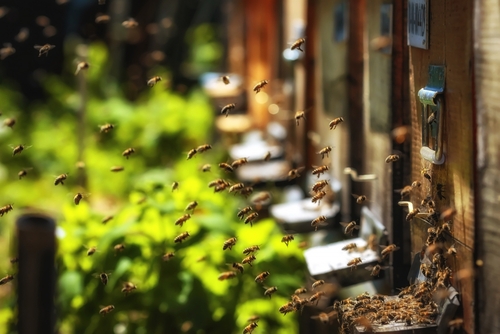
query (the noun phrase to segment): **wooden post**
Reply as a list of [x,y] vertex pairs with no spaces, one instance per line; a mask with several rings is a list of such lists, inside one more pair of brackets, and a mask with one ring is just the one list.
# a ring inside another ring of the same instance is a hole
[[317,25],[317,15],[316,11],[317,5],[317,0],[307,0],[306,19],[306,31],[305,35],[307,38],[304,51],[305,79],[305,92],[305,107],[310,108],[305,124],[306,124],[306,132],[303,137],[305,151],[305,164],[308,168],[312,166],[318,158],[316,152],[316,148],[313,142],[308,138],[307,133],[316,131],[315,125],[316,123],[316,98],[317,94],[316,89],[315,69],[317,56],[317,43],[316,39],[318,32]]

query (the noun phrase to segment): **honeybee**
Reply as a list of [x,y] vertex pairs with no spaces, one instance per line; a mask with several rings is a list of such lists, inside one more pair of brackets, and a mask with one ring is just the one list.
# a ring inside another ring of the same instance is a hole
[[158,83],[158,82],[163,80],[162,79],[160,76],[155,76],[153,77],[147,81],[147,85],[151,87],[152,87]]
[[109,273],[101,272],[103,273],[95,274],[94,277],[99,278],[104,286],[106,286],[109,280],[109,275],[110,277],[111,273]]
[[84,195],[82,193],[78,193],[74,196],[73,200],[75,204],[75,205],[79,205],[80,201],[83,199]]
[[346,235],[349,234],[352,236],[355,229],[360,229],[360,227],[361,226],[357,225],[356,221],[352,221],[348,223],[344,222],[340,222],[340,223],[344,228],[344,232]]
[[221,79],[225,85],[226,85],[230,84],[230,80],[229,76],[222,76]]
[[250,223],[251,227],[253,226],[253,222],[258,218],[259,214],[256,212],[254,212],[250,214],[245,218],[244,223],[246,224]]
[[429,125],[435,121],[436,116],[436,112],[434,110],[429,117],[428,116],[427,122]]
[[329,170],[329,167],[327,165],[323,165],[323,166],[318,167],[313,170],[312,173],[312,174],[317,176],[319,178],[321,175],[322,174]]
[[87,70],[90,66],[91,65],[87,62],[79,62],[77,65],[75,73],[76,76],[80,71],[84,70]]
[[248,163],[248,159],[246,158],[241,158],[236,160],[231,163],[231,167],[234,169],[236,169],[242,166],[243,165]]
[[252,194],[253,192],[253,187],[249,186],[246,187],[240,190],[239,194],[246,198]]
[[413,181],[411,187],[414,188],[419,188],[421,185],[422,184],[418,181]]
[[21,28],[19,32],[15,37],[15,40],[19,43],[21,43],[25,41],[29,36],[29,29],[25,27],[23,28]]
[[323,280],[319,280],[315,281],[312,285],[312,289],[314,292],[315,288],[316,288],[325,284],[325,281]]
[[23,145],[19,145],[14,147],[13,148],[13,154],[11,155],[16,156],[14,155],[21,153],[25,148],[29,148]]
[[112,166],[110,169],[111,172],[120,172],[124,170],[124,167],[122,166]]
[[329,123],[329,126],[330,130],[335,129],[336,129],[337,126],[344,121],[343,117],[339,117],[334,119]]
[[413,187],[411,186],[405,186],[400,192],[401,198],[403,199],[404,197],[409,195],[413,189]]
[[202,172],[207,172],[211,171],[211,165],[209,164],[204,164],[201,168]]
[[297,111],[295,114],[294,119],[295,117],[296,125],[299,126],[300,122],[299,123],[300,119],[306,119],[305,114],[306,111]]
[[337,311],[334,310],[328,313],[322,312],[319,315],[315,316],[311,316],[311,319],[317,319],[323,323],[324,324],[328,324],[332,321],[331,320],[330,318],[335,316],[337,315]]
[[208,144],[204,144],[199,146],[196,148],[196,150],[198,153],[202,153],[211,149],[212,149],[212,146]]
[[237,240],[237,238],[235,237],[233,237],[226,240],[223,245],[223,250],[225,250],[229,248],[229,250],[232,250],[232,247],[236,244]]
[[226,115],[226,117],[228,117],[230,110],[231,112],[234,108],[235,110],[236,105],[233,103],[229,104],[228,104],[223,107],[222,108],[220,113]]
[[323,291],[319,291],[311,296],[308,300],[309,303],[313,303],[317,304],[320,298],[325,295],[325,292]]
[[245,215],[249,213],[253,210],[252,206],[248,206],[242,209],[237,213],[237,217],[241,220],[243,219]]
[[260,248],[258,245],[254,245],[244,249],[243,252],[243,254],[248,255],[257,251],[261,249]]
[[251,323],[244,328],[243,333],[244,334],[252,333],[255,328],[259,326],[258,325],[256,322],[253,322]]
[[457,251],[454,244],[447,249],[447,254],[456,257]]
[[321,191],[319,192],[315,195],[311,199],[313,203],[317,203],[316,202],[320,203],[321,199],[322,199],[326,196],[326,192],[325,191]]
[[408,213],[406,217],[406,221],[410,222],[410,221],[420,213],[420,210],[417,208],[414,209],[410,212]]
[[173,258],[174,256],[175,258],[175,253],[173,252],[168,252],[163,255],[162,256],[162,260],[166,262]]
[[92,256],[97,250],[98,249],[94,246],[90,247],[89,247],[87,251],[87,256]]
[[356,198],[356,202],[357,204],[361,204],[367,200],[367,197],[364,195],[360,195],[352,194],[353,197]]
[[256,276],[255,281],[255,282],[259,283],[263,283],[263,281],[271,274],[267,271],[263,272]]
[[262,80],[253,87],[253,91],[257,93],[259,93],[261,89],[263,89],[268,83],[268,81],[266,80]]
[[369,319],[363,316],[361,316],[354,319],[354,321],[355,323],[360,326],[364,327],[364,330],[367,332],[373,332],[373,327]]
[[3,60],[9,56],[14,54],[16,51],[12,46],[12,44],[10,43],[4,43],[3,45],[4,47],[0,49],[0,59]]
[[382,266],[378,264],[377,264],[373,266],[370,266],[372,265],[365,267],[366,270],[371,271],[371,276],[376,276],[378,277],[380,273],[380,270],[384,270],[390,267],[388,266]]
[[292,50],[296,50],[295,49],[299,50],[303,52],[303,49],[301,49],[302,44],[305,43],[305,38],[301,38],[297,40],[290,46],[291,51]]
[[15,125],[16,121],[14,118],[8,118],[4,120],[3,125],[8,127],[11,128]]
[[298,295],[307,293],[307,289],[303,287],[296,289],[294,293],[294,295]]
[[116,252],[120,252],[124,251],[126,247],[124,246],[126,245],[119,243],[121,244],[118,244],[113,247],[115,251]]
[[186,207],[184,211],[193,211],[193,213],[195,209],[198,205],[197,201],[193,201],[189,203]]
[[60,184],[64,185],[64,181],[67,179],[68,175],[66,172],[65,174],[61,174],[55,178],[54,184],[56,187],[59,183]]
[[289,181],[299,177],[301,176],[300,173],[306,168],[304,167],[300,167],[296,169],[291,169],[288,173],[288,179]]
[[179,186],[179,183],[174,181],[171,186],[172,192],[175,190],[177,190]]
[[134,19],[133,18],[129,18],[129,19],[123,22],[122,21],[122,26],[129,29],[129,28],[133,28],[138,26],[138,22]]
[[348,264],[346,265],[351,267],[351,272],[353,268],[356,269],[357,269],[357,265],[361,263],[362,263],[362,261],[360,257],[357,257],[351,260],[347,263]]
[[49,51],[56,47],[55,46],[55,45],[46,44],[42,46],[40,45],[35,45],[34,48],[39,51],[39,53],[38,57],[41,57],[44,53],[47,57],[49,52]]
[[294,240],[294,235],[288,234],[290,235],[286,235],[282,237],[281,242],[285,243],[285,244],[288,248],[288,244],[292,241]]
[[400,155],[389,155],[385,160],[386,163],[389,163],[398,161],[400,157],[398,156]]
[[232,268],[236,269],[237,270],[241,273],[245,272],[244,271],[244,266],[240,263],[234,262],[236,263],[232,263]]
[[95,22],[97,24],[104,24],[109,22],[110,20],[110,16],[105,14],[99,13],[96,15]]
[[316,193],[320,191],[326,186],[330,183],[329,182],[328,180],[320,180],[322,181],[317,181],[312,187],[312,191]]
[[252,197],[251,202],[255,204],[259,203],[263,204],[262,203],[267,201],[271,199],[271,193],[267,191],[261,191]]
[[109,216],[107,216],[102,219],[102,224],[106,224],[107,223],[115,217],[112,215]]
[[317,231],[318,227],[321,226],[325,226],[327,225],[326,220],[327,219],[326,216],[322,215],[312,220],[311,225],[311,226],[315,228],[315,231]]
[[123,282],[123,287],[121,291],[123,293],[126,295],[127,295],[134,290],[138,289],[136,288],[138,287],[134,284],[130,282],[125,282],[124,284]]
[[192,149],[188,152],[187,157],[186,161],[187,160],[190,160],[192,158],[196,155],[197,151],[196,149]]
[[268,151],[264,157],[263,161],[264,160],[265,161],[269,161],[271,159],[271,155],[272,156],[270,151]]
[[189,232],[184,232],[182,233],[176,237],[174,238],[174,242],[177,243],[181,243],[186,240],[190,236]]
[[349,244],[342,248],[342,250],[346,251],[350,251],[357,248],[357,247],[356,243],[349,243]]
[[233,167],[230,167],[232,166],[226,163],[219,163],[219,165],[218,166],[226,172],[232,172],[234,171]]
[[422,168],[421,171],[421,175],[425,177],[429,182],[432,182],[432,178],[430,174],[429,175],[430,170],[427,168]]
[[13,204],[8,204],[0,208],[0,217],[1,217],[5,216],[3,215],[13,210]]
[[135,153],[135,149],[133,148],[127,148],[122,154],[122,156],[126,157],[128,159],[130,155],[133,155],[131,154]]
[[191,215],[189,214],[184,214],[184,215],[177,219],[175,223],[175,225],[180,225],[182,227],[185,222],[191,218]]
[[274,287],[267,288],[264,293],[265,296],[269,296],[270,299],[271,297],[271,295],[275,293],[278,289],[276,286],[272,286]]
[[103,133],[107,133],[113,129],[114,129],[115,126],[112,124],[108,124],[110,123],[99,126],[100,128],[100,132]]
[[279,308],[279,312],[285,315],[288,313],[295,311],[294,302],[289,301],[289,302],[283,305]]
[[[383,259],[388,255],[393,252],[400,249],[401,248],[395,245],[396,244],[392,244],[384,248],[381,252],[382,259]],[[380,247],[383,247],[381,244]]]
[[325,156],[328,157],[329,157],[329,153],[332,151],[332,147],[330,146],[326,146],[317,153],[321,155],[321,156],[323,160]]
[[19,258],[17,257],[13,257],[15,258],[11,258],[10,261],[11,264],[14,264],[19,262]]
[[12,275],[6,275],[6,276],[0,279],[0,285],[2,285],[6,284],[14,279],[14,276]]
[[245,187],[244,183],[238,183],[233,185],[229,188],[228,192],[230,193],[239,191]]
[[242,264],[249,264],[251,267],[254,260],[255,262],[256,258],[254,254],[250,255],[246,257],[242,260]]
[[114,305],[109,305],[107,306],[106,306],[100,309],[99,314],[103,315],[103,316],[111,312],[115,309]]

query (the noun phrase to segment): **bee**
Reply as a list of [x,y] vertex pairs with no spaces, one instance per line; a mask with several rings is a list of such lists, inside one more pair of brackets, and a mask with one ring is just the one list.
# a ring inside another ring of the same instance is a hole
[[190,160],[192,158],[196,155],[197,151],[196,149],[192,149],[188,152],[187,157],[186,161],[187,160]]
[[367,200],[367,197],[364,195],[360,195],[352,194],[353,197],[356,198],[356,202],[357,204],[361,204]]
[[110,20],[110,16],[105,14],[98,13],[96,16],[95,21],[96,24],[104,24],[109,22]]
[[253,87],[253,91],[257,93],[259,93],[261,89],[263,89],[268,83],[268,81],[266,80],[262,80]]
[[351,272],[353,268],[356,269],[357,269],[357,265],[361,263],[362,263],[362,261],[360,257],[357,257],[351,260],[347,263],[348,264],[346,265],[351,267]]
[[292,241],[294,240],[294,235],[288,234],[290,235],[286,235],[282,237],[281,242],[285,243],[285,244],[288,248],[288,244]]
[[87,256],[92,256],[97,250],[98,249],[94,246],[90,247],[89,247],[87,251]]
[[263,281],[271,274],[267,271],[263,272],[256,276],[255,281],[255,282],[259,283],[263,283]]
[[264,157],[263,161],[264,160],[265,161],[269,161],[271,159],[271,155],[272,156],[270,151],[268,151]]
[[357,247],[356,243],[349,243],[349,244],[342,248],[342,250],[346,251],[350,251],[357,248]]
[[0,49],[0,59],[3,60],[9,56],[14,54],[16,51],[12,46],[12,44],[10,43],[4,43],[3,45],[4,47]]
[[202,153],[211,149],[212,149],[212,146],[208,144],[204,144],[199,146],[196,148],[196,150],[198,153]]
[[418,181],[414,181],[411,186],[413,188],[419,188],[421,185],[422,184]]
[[236,160],[231,163],[231,167],[234,169],[236,169],[242,166],[243,165],[248,163],[248,159],[246,158],[241,158]]
[[316,288],[325,284],[325,281],[323,280],[319,280],[315,281],[312,285],[312,290],[314,290]]
[[176,237],[174,238],[174,242],[177,243],[181,243],[186,240],[190,236],[189,232],[184,232],[182,233]]
[[135,153],[135,149],[133,148],[129,148],[125,150],[122,154],[122,156],[126,157],[128,159],[130,155],[133,155],[131,154]]
[[295,49],[299,50],[303,52],[303,49],[301,49],[302,44],[305,42],[305,38],[301,38],[297,40],[290,46],[291,51],[292,50],[296,50]]
[[10,261],[11,264],[14,264],[19,262],[19,258],[17,257],[13,257],[15,258],[11,258]]
[[346,235],[349,234],[352,236],[355,229],[360,229],[360,227],[361,226],[357,225],[356,221],[352,221],[348,223],[344,222],[340,222],[340,223],[344,228],[344,232]]
[[197,201],[192,201],[194,202],[190,202],[186,207],[184,211],[191,211],[192,209],[193,213],[195,209],[198,205]]
[[[393,252],[400,249],[401,248],[395,245],[396,244],[392,244],[384,248],[381,252],[382,259],[383,259],[388,255]],[[381,244],[380,247],[383,247]]]
[[233,271],[226,271],[228,272],[224,272],[219,275],[218,280],[221,281],[231,279],[236,277],[237,275],[237,273]]
[[171,186],[172,192],[175,190],[177,190],[179,186],[179,183],[174,181]]
[[252,333],[255,328],[259,326],[258,325],[256,322],[253,322],[251,323],[244,328],[243,333],[244,334]]
[[369,250],[370,248],[371,250],[376,251],[378,248],[377,236],[375,234],[371,234],[368,239],[367,245]]
[[108,216],[106,216],[106,217],[102,219],[102,224],[106,224],[107,223],[115,217],[112,215]]
[[106,286],[109,280],[109,275],[110,277],[111,273],[109,273],[101,272],[103,273],[95,274],[94,277],[99,278],[103,285]]
[[239,191],[245,187],[244,183],[238,183],[233,185],[229,188],[228,192],[230,193]]
[[232,166],[226,163],[219,163],[219,165],[218,166],[226,172],[233,172],[234,170]]
[[285,315],[290,312],[295,311],[294,302],[289,301],[289,302],[283,305],[279,308],[279,312]]
[[253,204],[265,202],[271,199],[271,193],[267,191],[261,191],[254,196],[252,197],[251,202],[255,203]]
[[76,76],[80,71],[84,70],[87,70],[90,66],[91,65],[87,62],[79,62],[77,65],[75,73]]
[[103,315],[103,316],[111,312],[115,309],[114,305],[109,305],[107,306],[106,306],[100,309],[99,314]]
[[415,209],[408,213],[406,217],[406,221],[410,222],[410,221],[420,213],[420,210],[417,208],[415,208]]
[[191,215],[189,214],[184,214],[184,215],[177,219],[175,223],[175,225],[180,225],[182,227],[185,222],[191,218]]
[[201,167],[202,172],[207,172],[211,171],[211,166],[210,164],[206,164]]
[[436,187],[436,191],[437,195],[440,200],[446,199],[446,197],[444,195],[444,189],[445,185],[443,184],[437,183]]
[[19,145],[15,147],[13,147],[13,156],[15,156],[17,154],[21,153],[24,149],[29,148],[23,145]]
[[326,220],[327,219],[326,216],[322,215],[312,220],[311,225],[311,226],[315,228],[315,231],[317,231],[318,227],[321,226],[325,226],[327,225]]
[[320,180],[322,181],[318,181],[313,185],[312,190],[312,191],[316,193],[320,191],[326,186],[330,183],[329,182],[328,180]]
[[134,284],[130,282],[125,282],[121,291],[123,293],[126,295],[127,295],[134,290],[138,289],[136,288],[138,287]]
[[19,43],[21,43],[25,41],[29,36],[29,29],[25,27],[23,28],[21,28],[21,29],[17,35],[15,36],[15,40]]
[[82,193],[78,193],[74,196],[73,200],[75,204],[75,205],[79,205],[80,201],[84,198],[84,195]]
[[411,186],[406,186],[400,191],[401,199],[402,199],[406,196],[410,195],[410,194],[413,189],[413,187]]
[[320,203],[321,199],[322,199],[326,196],[326,192],[325,191],[321,191],[319,192],[315,195],[311,199],[313,203],[317,203],[316,202]]
[[311,296],[308,300],[309,303],[313,303],[317,304],[320,298],[325,295],[325,292],[323,291],[319,291]]
[[106,124],[99,126],[100,128],[100,132],[103,133],[107,133],[113,129],[114,129],[115,126],[112,124],[106,123],[108,124]]
[[253,226],[253,222],[258,218],[259,214],[256,212],[254,212],[250,214],[245,218],[244,223],[246,224],[250,223],[251,227]]
[[208,187],[213,188],[211,187],[215,187],[219,185],[225,184],[229,185],[230,184],[226,181],[222,179],[218,179],[211,181],[208,185]]
[[240,190],[240,194],[246,198],[252,194],[253,192],[253,187],[249,186],[247,187],[246,187]]
[[257,260],[256,259],[255,255],[251,254],[253,255],[249,255],[242,260],[242,264],[250,264],[248,265],[252,266],[253,261]]
[[294,119],[295,117],[296,125],[299,126],[300,122],[299,123],[300,119],[306,119],[305,115],[305,111],[297,111],[295,114]]
[[228,117],[230,110],[231,112],[234,108],[235,110],[236,105],[233,103],[229,104],[228,104],[223,107],[222,108],[220,113],[226,115],[226,117]]
[[427,122],[429,125],[433,123],[434,121],[435,123],[436,117],[436,113],[434,110],[429,117],[428,116]]
[[329,157],[329,153],[332,151],[332,147],[331,146],[327,146],[325,147],[318,152],[317,154],[320,154],[322,157],[323,160],[325,156],[328,157]]
[[233,237],[226,240],[223,245],[223,250],[225,250],[229,248],[229,250],[232,250],[232,247],[236,244],[237,240],[237,238],[235,237]]
[[260,248],[258,245],[254,245],[244,249],[243,252],[243,254],[248,255],[257,251],[261,249]]
[[400,157],[398,156],[400,155],[389,155],[385,160],[386,163],[389,163],[398,161]]
[[298,295],[307,293],[307,289],[303,287],[296,289],[294,293],[294,295]]
[[55,45],[46,44],[42,46],[40,45],[35,45],[34,48],[39,51],[39,53],[38,57],[41,57],[44,53],[47,57],[49,52],[49,51],[56,47],[55,46]]
[[329,123],[329,127],[331,131],[332,130],[336,129],[337,126],[344,121],[343,117],[339,117],[334,119]]
[[125,245],[123,244],[118,244],[114,246],[115,253],[116,252],[121,252],[125,250]]
[[64,181],[67,179],[68,175],[66,172],[65,174],[61,174],[55,178],[54,184],[56,187],[59,183],[60,184],[64,185]]
[[311,319],[317,319],[323,323],[323,324],[327,324],[330,323],[330,318],[337,315],[337,310],[336,312],[335,310],[328,313],[322,312],[319,315],[315,316],[311,316]]
[[318,167],[313,170],[312,173],[313,175],[317,175],[318,178],[321,177],[319,176],[329,170],[329,167],[327,165],[323,165],[323,166]]
[[232,263],[232,268],[236,269],[237,270],[241,273],[245,272],[244,271],[244,266],[240,263],[234,262],[236,263]]
[[229,76],[222,76],[221,79],[225,85],[226,85],[230,84],[230,80]]
[[134,19],[133,18],[129,18],[129,19],[123,22],[122,21],[122,26],[129,29],[130,28],[134,28],[138,26],[138,22]]
[[299,177],[301,176],[300,173],[306,168],[304,167],[300,167],[296,169],[291,169],[288,173],[288,179],[289,181]]
[[162,78],[159,76],[155,76],[153,77],[147,81],[147,85],[151,87],[152,87],[158,83],[158,82],[162,81]]
[[421,171],[421,175],[425,177],[429,182],[432,182],[432,178],[430,174],[429,175],[430,170],[427,168],[422,168]]
[[6,275],[6,276],[0,279],[0,285],[2,285],[6,284],[14,279],[14,276],[12,275]]
[[270,299],[271,297],[271,295],[275,293],[278,289],[276,286],[272,286],[274,287],[267,288],[264,293],[265,296],[269,296]]
[[110,169],[111,172],[120,172],[124,170],[124,167],[122,166],[112,166]]
[[8,118],[4,120],[3,125],[8,127],[11,128],[16,124],[16,120],[13,118]]
[[384,270],[389,268],[389,266],[382,266],[378,264],[374,266],[369,266],[365,267],[366,270],[371,271],[371,276],[376,276],[378,277],[380,273],[380,270]]
[[3,215],[13,210],[13,206],[12,204],[8,204],[0,208],[0,217],[1,217],[5,216]]
[[455,245],[450,246],[447,250],[447,254],[450,255],[454,256],[455,257],[457,253],[457,251],[455,247]]
[[252,206],[248,206],[242,209],[237,213],[237,217],[241,220],[245,217],[245,215],[249,213],[253,210]]

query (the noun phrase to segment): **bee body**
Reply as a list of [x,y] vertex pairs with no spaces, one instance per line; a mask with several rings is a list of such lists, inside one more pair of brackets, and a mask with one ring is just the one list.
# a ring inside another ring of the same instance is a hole
[[314,290],[316,288],[325,284],[325,281],[323,280],[319,280],[315,281],[312,285],[312,290]]
[[159,76],[155,76],[153,77],[147,81],[147,85],[151,87],[155,86],[158,82],[162,80],[163,79]]
[[361,263],[362,263],[362,261],[360,257],[357,257],[351,260],[347,263],[348,264],[346,265],[351,267],[351,271],[354,267],[354,269],[357,269],[357,265]]
[[256,258],[253,254],[251,255],[250,255],[246,257],[242,260],[242,264],[250,264],[248,265],[252,266],[252,264],[256,259]]
[[0,208],[0,217],[1,217],[5,216],[3,215],[13,210],[13,206],[12,204],[8,204]]
[[126,247],[125,246],[124,244],[118,244],[114,246],[115,253],[116,252],[120,252],[124,251]]
[[301,38],[297,40],[290,46],[291,51],[292,50],[296,50],[295,49],[299,50],[303,52],[302,46],[305,42],[305,38]]
[[261,249],[260,248],[258,245],[254,245],[244,249],[243,254],[248,255],[257,251]]
[[176,237],[174,238],[174,242],[177,243],[181,243],[186,240],[190,236],[189,232],[184,232],[182,233]]
[[391,253],[395,251],[401,249],[394,244],[392,244],[384,248],[381,252],[382,259],[384,258]]
[[227,271],[229,272],[224,272],[219,275],[218,280],[222,281],[225,280],[231,279],[236,277],[237,275],[237,273],[233,271]]
[[77,75],[80,71],[88,69],[90,65],[88,64],[90,63],[84,62],[79,62],[77,65],[76,72],[75,70],[75,75]]
[[322,174],[329,170],[329,167],[326,165],[313,169],[312,174],[317,176],[319,178],[321,175]]
[[23,145],[19,145],[13,148],[13,156],[15,156],[17,154],[21,153],[25,148],[25,146]]
[[122,154],[122,156],[127,157],[125,158],[129,159],[129,156],[133,154],[134,152],[135,154],[135,149],[133,148],[127,148]]
[[327,146],[325,147],[318,152],[322,157],[323,160],[325,156],[328,157],[329,157],[329,153],[332,151],[332,147],[331,146]]
[[400,157],[398,156],[400,155],[389,155],[385,160],[386,163],[389,163],[398,161]]
[[355,243],[351,243],[342,248],[342,250],[347,251],[349,251],[357,248],[357,244]]
[[108,273],[103,273],[105,272],[101,273],[95,276],[98,278],[99,278],[103,285],[106,286],[109,280],[109,276],[112,274]]
[[296,289],[294,293],[295,295],[299,295],[302,294],[307,293],[307,289],[302,287],[303,288],[300,288]]
[[208,144],[203,144],[205,145],[201,145],[196,148],[196,150],[198,153],[202,153],[211,149],[212,149],[212,146]]
[[211,171],[211,166],[210,164],[206,164],[204,165],[203,165],[201,169],[203,173],[204,172],[208,172]]
[[336,129],[337,126],[344,121],[343,117],[339,117],[334,119],[329,123],[329,126],[330,130],[335,129]]
[[97,250],[98,249],[94,246],[92,247],[90,247],[87,251],[87,256],[92,256]]
[[311,222],[311,226],[315,228],[315,230],[316,232],[319,226],[323,226],[327,225],[326,222],[327,217],[323,215],[316,218]]
[[234,192],[238,192],[239,191],[245,187],[244,183],[238,183],[233,185],[229,188],[228,192],[230,193]]
[[313,185],[312,190],[312,191],[316,193],[324,189],[329,183],[329,181],[327,180],[320,180],[322,181],[318,181]]
[[241,220],[249,213],[253,210],[252,206],[248,206],[242,209],[237,213],[237,217]]
[[138,287],[134,284],[130,282],[127,282],[123,284],[123,287],[121,291],[123,293],[126,295],[127,295],[134,290],[138,289],[136,288]]
[[323,291],[319,291],[311,296],[308,300],[309,303],[313,303],[317,304],[320,298],[325,295],[325,292]]
[[264,294],[265,296],[269,296],[270,299],[271,297],[271,295],[275,293],[278,289],[276,286],[272,286],[274,287],[271,287],[265,290]]
[[45,54],[47,57],[49,52],[49,51],[56,47],[55,46],[55,45],[46,44],[42,46],[40,45],[35,45],[34,48],[39,51],[39,53],[38,57],[40,57]]
[[236,244],[237,240],[237,238],[235,237],[233,237],[226,240],[223,245],[223,250],[230,249],[228,250],[232,250],[232,247]]
[[256,212],[254,212],[250,214],[245,218],[244,223],[246,224],[250,223],[251,227],[253,226],[253,222],[258,218],[259,214]]
[[101,126],[100,127],[100,132],[103,133],[107,133],[113,129],[114,129],[115,126],[112,124],[111,124],[107,123],[109,124],[105,124]]
[[192,149],[188,152],[187,157],[186,161],[187,160],[190,160],[192,158],[196,155],[197,151],[196,149]]
[[219,167],[224,170],[224,171],[230,173],[228,172],[233,172],[234,170],[232,166],[226,163],[219,163]]
[[256,276],[255,281],[255,282],[259,283],[263,283],[263,281],[271,274],[267,271],[263,272]]
[[228,104],[224,106],[221,110],[221,114],[225,114],[227,118],[228,116],[230,111],[234,110],[236,105],[233,103],[229,104]]
[[16,124],[16,120],[13,118],[8,118],[4,120],[3,125],[8,127],[11,128]]
[[54,182],[54,185],[57,186],[59,184],[64,185],[64,181],[67,179],[68,175],[69,174],[59,174],[61,175],[57,176]]
[[317,203],[316,202],[320,203],[321,199],[322,199],[326,196],[326,192],[325,191],[321,191],[319,192],[315,195],[311,199],[313,203]]
[[114,305],[109,305],[107,306],[106,306],[101,309],[100,308],[99,314],[103,315],[103,316],[110,313],[111,312],[115,309]]
[[14,276],[12,275],[6,275],[6,276],[0,279],[0,285],[2,285],[6,284],[14,279]]
[[172,192],[177,189],[178,189],[179,185],[179,183],[174,181],[172,184],[171,188],[172,190]]
[[123,26],[128,29],[137,27],[138,26],[138,22],[134,19],[133,18],[129,18],[129,19],[123,22],[122,21],[122,26]]
[[240,263],[235,263],[237,262],[233,263],[232,264],[232,268],[236,269],[237,270],[241,273],[245,272],[244,271],[244,266]]
[[297,111],[294,117],[296,122],[296,124],[298,127],[300,123],[299,122],[300,119],[305,119],[305,111]]
[[378,277],[380,273],[381,270],[384,270],[388,268],[388,266],[382,266],[378,264],[377,264],[373,266],[368,266],[364,269],[371,271],[370,275],[375,277],[376,276]]
[[348,223],[343,222],[339,223],[343,226],[344,226],[344,232],[346,235],[349,234],[352,236],[354,229],[360,229],[360,227],[361,226],[357,225],[356,221],[352,221]]
[[418,208],[415,208],[415,209],[408,213],[406,217],[406,221],[408,221],[408,222],[412,220],[420,211]]
[[356,198],[356,202],[357,204],[361,204],[367,200],[367,197],[364,195],[360,195],[352,194],[353,197]]
[[193,211],[193,213],[195,209],[198,205],[197,201],[192,201],[194,202],[191,202],[186,206],[185,211]]
[[75,204],[75,205],[79,205],[80,202],[83,198],[83,194],[79,193],[77,193],[74,197],[73,199]]
[[110,169],[111,172],[120,172],[124,170],[124,167],[122,166],[112,166]]
[[102,219],[102,224],[106,224],[107,223],[115,217],[112,215],[108,216],[106,216],[106,217]]
[[271,152],[268,151],[264,157],[264,161],[269,161],[271,158]]
[[230,79],[229,76],[222,76],[221,79],[225,85],[228,85],[230,83]]
[[24,169],[18,172],[18,176],[20,180],[28,174],[28,170],[30,169]]
[[243,333],[243,334],[247,334],[252,333],[255,328],[259,326],[258,325],[256,322],[253,322],[251,323],[244,328]]
[[182,227],[185,222],[191,218],[191,215],[189,214],[184,214],[184,215],[177,219],[175,223],[175,225],[180,225]]
[[265,87],[268,83],[268,81],[266,80],[262,80],[253,87],[253,91],[257,93],[259,93],[261,89]]
[[105,24],[109,22],[111,18],[109,15],[103,14],[98,13],[96,16],[95,21],[96,24]]
[[288,248],[288,244],[292,241],[294,240],[294,235],[293,235],[289,234],[291,235],[286,235],[282,237],[281,242],[285,243],[285,244]]
[[4,47],[0,49],[0,59],[2,60],[6,58],[11,55],[12,55],[16,52],[15,48],[12,47],[11,43],[4,43]]
[[414,188],[411,186],[405,186],[400,192],[401,198],[405,198],[403,197],[410,195],[411,192]]
[[301,167],[299,168],[290,170],[288,173],[288,179],[289,181],[299,177],[301,176],[300,174],[305,168],[306,167]]
[[175,253],[173,252],[167,252],[169,253],[165,253],[162,257],[162,259],[165,263],[166,262],[173,258],[174,256],[175,258]]
[[236,160],[231,163],[231,167],[234,169],[236,169],[242,166],[243,165],[248,163],[248,159],[246,158],[241,158]]

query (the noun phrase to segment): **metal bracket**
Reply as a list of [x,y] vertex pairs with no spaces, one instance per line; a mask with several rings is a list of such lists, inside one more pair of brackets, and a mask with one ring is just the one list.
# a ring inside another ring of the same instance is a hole
[[348,167],[344,169],[344,174],[349,174],[351,175],[351,179],[356,182],[361,182],[372,181],[377,179],[377,175],[374,174],[358,175],[357,171],[355,169]]
[[[437,65],[431,65],[429,68],[429,76],[427,85],[418,91],[418,96],[422,105],[422,146],[420,152],[421,156],[432,163],[439,165],[444,163],[445,159],[443,151],[443,139],[444,117],[444,100],[443,95],[445,83],[445,66]],[[429,108],[435,114],[433,122],[429,122]],[[429,148],[429,132],[434,142],[433,148]]]

